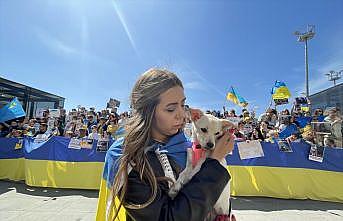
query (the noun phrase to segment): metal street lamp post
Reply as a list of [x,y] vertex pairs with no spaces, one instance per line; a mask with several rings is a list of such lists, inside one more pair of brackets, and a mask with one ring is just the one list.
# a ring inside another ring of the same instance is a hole
[[315,34],[314,29],[315,26],[313,25],[308,25],[307,28],[307,32],[303,33],[301,33],[298,31],[294,32],[294,34],[298,37],[297,41],[301,42],[305,42],[305,88],[306,96],[308,99],[309,95],[309,85],[308,66],[308,40],[312,39],[313,38]]
[[342,70],[338,72],[331,70],[330,72],[326,74],[328,76],[328,80],[331,81],[333,81],[334,85],[335,87],[336,85],[336,81],[340,79],[343,73],[343,70]]

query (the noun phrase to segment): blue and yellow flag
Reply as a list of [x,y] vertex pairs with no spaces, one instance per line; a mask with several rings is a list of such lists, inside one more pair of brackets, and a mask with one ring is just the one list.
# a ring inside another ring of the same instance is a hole
[[277,99],[288,99],[291,95],[289,91],[284,82],[279,81],[275,81],[275,84],[271,91],[272,97],[274,100]]
[[231,87],[231,91],[229,92],[228,92],[227,96],[227,100],[231,101],[236,104],[243,107],[246,107],[248,104],[243,97],[242,97],[237,93],[233,87]]
[[1,109],[0,110],[0,122],[4,122],[10,120],[25,116],[26,114],[22,107],[22,106],[18,99],[15,97],[11,102],[6,105]]
[[[103,175],[100,188],[99,195],[96,218],[97,221],[102,221],[113,220],[114,213],[115,209],[115,205],[119,205],[119,200],[117,197],[113,202],[113,191],[114,179],[119,168],[119,161],[122,154],[122,146],[124,142],[124,136],[114,142],[109,149],[106,154]],[[183,132],[179,132],[179,133],[170,138],[170,139],[166,145],[160,146],[157,142],[148,148],[152,151],[158,150],[158,151],[166,153],[169,157],[173,158],[178,165],[183,169],[186,165],[187,149],[192,147],[192,143],[189,139]],[[119,213],[119,220],[118,218],[115,220],[125,221],[125,209],[122,207]],[[125,134],[124,128],[123,133]]]

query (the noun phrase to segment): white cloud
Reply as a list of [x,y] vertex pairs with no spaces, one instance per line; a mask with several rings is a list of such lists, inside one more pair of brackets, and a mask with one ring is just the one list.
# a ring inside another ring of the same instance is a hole
[[34,32],[38,38],[39,41],[48,49],[53,53],[59,56],[64,57],[68,57],[78,59],[82,59],[83,62],[90,60],[98,62],[104,64],[113,64],[113,61],[109,61],[106,59],[93,54],[87,51],[88,44],[89,40],[87,21],[83,18],[81,25],[81,32],[80,39],[82,48],[78,48],[74,47],[66,42],[50,34],[44,30],[38,27],[33,28]]
[[41,42],[42,43],[49,49],[53,52],[59,55],[79,55],[79,51],[76,49],[68,45],[64,42],[48,34],[44,31],[42,29],[36,28],[35,27],[35,31],[37,36]]
[[198,81],[194,81],[192,82],[188,82],[184,84],[185,89],[196,90],[206,90],[206,89],[202,83]]
[[[171,69],[181,77],[194,79],[196,79],[190,82],[199,82],[204,91],[205,90],[214,92],[218,94],[222,97],[226,97],[226,93],[225,91],[221,91],[219,87],[211,82],[211,78],[208,78],[209,75],[206,75],[197,71],[194,69],[186,62],[181,59],[178,60],[180,61],[176,64],[172,64],[172,65]],[[194,86],[198,84],[199,83],[192,85]]]

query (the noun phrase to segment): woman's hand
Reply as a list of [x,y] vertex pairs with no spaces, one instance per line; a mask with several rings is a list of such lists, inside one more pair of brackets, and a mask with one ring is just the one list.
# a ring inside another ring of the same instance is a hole
[[232,131],[227,131],[226,129],[224,133],[223,131],[222,137],[221,135],[216,141],[216,144],[210,156],[210,158],[216,159],[220,161],[224,158],[226,157],[226,155],[232,151],[234,147],[234,137],[232,133]]

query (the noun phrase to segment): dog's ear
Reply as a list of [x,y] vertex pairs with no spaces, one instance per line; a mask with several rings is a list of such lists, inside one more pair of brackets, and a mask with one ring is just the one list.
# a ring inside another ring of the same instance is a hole
[[189,109],[191,115],[191,119],[193,122],[198,120],[202,117],[200,116],[203,116],[203,112],[199,109],[196,109],[190,108]]
[[221,119],[222,125],[222,129],[227,128],[225,129],[230,129],[237,128],[238,125],[230,121],[225,119]]

